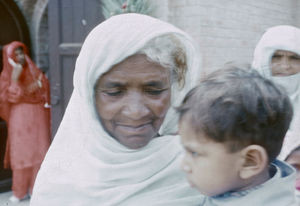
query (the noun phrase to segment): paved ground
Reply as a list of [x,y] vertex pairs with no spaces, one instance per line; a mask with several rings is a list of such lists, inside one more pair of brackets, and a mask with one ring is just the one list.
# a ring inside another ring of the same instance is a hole
[[0,193],[0,206],[29,206],[29,199],[24,200],[19,203],[16,203],[14,204],[9,201],[9,198],[12,194],[12,192],[3,192],[5,193]]

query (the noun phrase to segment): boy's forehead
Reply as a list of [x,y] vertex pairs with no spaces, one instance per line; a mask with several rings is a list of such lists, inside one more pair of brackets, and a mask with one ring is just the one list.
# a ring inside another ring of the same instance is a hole
[[181,119],[180,123],[179,124],[179,133],[181,137],[181,141],[185,144],[186,142],[186,144],[190,142],[205,143],[212,141],[212,140],[209,139],[205,133],[197,130],[195,128],[191,123],[191,119]]

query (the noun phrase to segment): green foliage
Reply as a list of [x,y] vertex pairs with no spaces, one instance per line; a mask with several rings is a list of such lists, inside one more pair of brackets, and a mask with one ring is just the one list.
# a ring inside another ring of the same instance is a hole
[[143,14],[150,15],[153,10],[153,7],[150,5],[148,0],[102,0],[101,2],[102,6],[102,10],[103,14],[106,19],[114,15],[125,13],[138,13]]

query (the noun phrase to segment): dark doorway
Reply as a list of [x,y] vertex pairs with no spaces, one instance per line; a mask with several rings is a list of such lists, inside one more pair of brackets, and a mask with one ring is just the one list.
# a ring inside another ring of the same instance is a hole
[[[15,0],[0,0],[0,25],[1,29],[0,36],[0,71],[2,71],[2,49],[4,45],[16,40],[25,43],[28,47],[31,52],[31,47],[30,36],[28,28],[25,19],[22,14],[18,7],[14,1]],[[4,156],[7,137],[7,125],[5,121],[0,118],[0,192],[10,190],[11,184],[11,171],[3,168],[3,162]]]
[[48,7],[49,43],[49,70],[51,90],[52,118],[52,135],[54,136],[62,118],[73,89],[73,74],[75,66],[75,62],[81,48],[82,43],[89,32],[98,24],[104,20],[101,9],[100,0],[91,0],[87,1],[83,0],[50,0]]

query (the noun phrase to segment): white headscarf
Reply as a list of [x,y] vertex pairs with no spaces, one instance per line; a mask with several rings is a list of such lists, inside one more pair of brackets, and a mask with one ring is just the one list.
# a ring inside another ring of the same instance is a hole
[[177,130],[177,115],[171,106],[160,130],[161,137],[153,139],[147,146],[138,150],[128,149],[106,133],[99,122],[94,105],[94,86],[99,76],[106,72],[114,65],[137,52],[150,40],[156,37],[167,34],[174,34],[179,37],[187,52],[188,69],[184,88],[180,91],[175,83],[172,87],[172,106],[178,106],[184,96],[198,82],[200,70],[199,57],[193,41],[187,34],[171,25],[148,16],[136,14],[123,14],[111,18],[94,28],[85,40],[76,62],[74,77],[74,89],[63,119],[56,135],[43,163],[35,184],[31,206],[54,206],[82,205],[87,206],[99,205],[103,206],[124,205],[168,205],[176,206],[197,205],[202,201],[202,196],[188,186],[183,174],[179,169],[180,157],[182,150],[179,141],[179,136],[169,135]]
[[300,29],[292,26],[284,25],[269,28],[263,35],[256,47],[254,53],[253,68],[257,70],[265,77],[271,79],[276,83],[284,87],[288,94],[292,102],[294,110],[294,116],[290,126],[290,128],[286,136],[281,153],[279,158],[284,160],[287,155],[287,151],[290,151],[291,146],[299,142],[300,136],[296,139],[294,134],[298,131],[300,126],[295,119],[298,119],[300,114],[300,73],[289,76],[280,77],[276,77],[272,76],[271,69],[271,61],[272,57],[277,50],[284,50],[296,53],[296,54],[300,55]]
[[300,55],[300,29],[292,26],[284,25],[269,28],[263,35],[256,47],[254,53],[254,57],[252,66],[260,72],[264,77],[271,79],[276,83],[284,87],[292,101],[294,108],[294,113],[299,113],[298,110],[300,110],[300,73],[294,75],[281,77],[276,77],[272,76],[271,69],[271,60],[274,53],[278,50],[284,50],[296,53],[296,54]]

